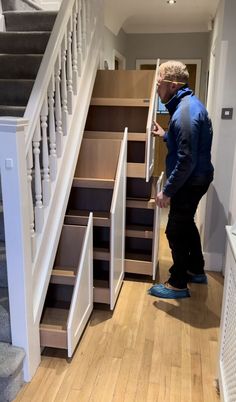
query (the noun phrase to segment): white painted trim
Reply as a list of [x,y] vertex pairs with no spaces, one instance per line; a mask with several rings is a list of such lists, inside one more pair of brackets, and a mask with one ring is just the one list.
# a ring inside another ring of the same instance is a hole
[[115,58],[116,58],[121,62],[122,66],[122,70],[125,70],[126,68],[126,60],[125,56],[124,56],[115,49],[113,49],[113,69],[115,69]]
[[[201,59],[177,59],[180,61],[186,64],[196,64],[197,68],[196,73],[195,92],[196,96],[199,96],[200,90],[200,86],[201,68]],[[140,66],[143,64],[156,64],[156,59],[136,59],[136,69],[140,69]],[[169,59],[161,59],[160,62],[160,64],[168,60]]]
[[223,266],[223,262],[224,256],[222,256],[222,254],[217,253],[203,252],[205,263],[205,268],[207,271],[218,272],[222,272]]

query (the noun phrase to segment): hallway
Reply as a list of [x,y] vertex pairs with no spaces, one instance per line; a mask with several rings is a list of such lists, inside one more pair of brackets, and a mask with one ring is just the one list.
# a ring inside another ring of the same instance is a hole
[[[218,329],[220,322],[220,317],[223,279],[219,273],[208,273],[209,285],[191,285],[191,298],[180,300],[160,300],[146,294],[151,282],[145,278],[126,278],[113,314],[107,310],[95,309],[72,360],[68,362],[63,351],[45,349],[41,364],[33,380],[19,394],[15,402],[66,402],[192,402],[215,402],[219,400],[214,384],[218,347]],[[160,279],[165,280],[168,267],[170,263],[170,255],[162,228],[160,260]]]

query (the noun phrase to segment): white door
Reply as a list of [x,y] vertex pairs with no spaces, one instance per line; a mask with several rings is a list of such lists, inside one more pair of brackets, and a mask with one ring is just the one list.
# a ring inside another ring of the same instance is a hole
[[110,308],[113,309],[122,284],[124,275],[124,263],[125,219],[126,191],[126,184],[127,138],[127,129],[126,127],[123,139],[119,158],[115,183],[112,200],[111,211],[111,221],[110,244],[111,249],[110,264]]
[[150,179],[152,175],[154,167],[155,145],[155,138],[152,134],[152,131],[153,121],[156,120],[157,106],[158,97],[157,90],[157,82],[159,66],[160,60],[158,59],[157,61],[155,74],[154,77],[150,100],[148,118],[146,130],[146,153],[145,157],[146,165],[146,181],[148,182]]
[[[156,275],[158,259],[159,252],[159,248],[160,228],[160,209],[157,205],[155,208],[154,216],[153,235],[153,246],[152,251],[153,271],[153,280],[155,279]],[[156,191],[157,193],[160,192],[163,186],[163,182],[164,172],[162,172],[157,182]]]
[[92,236],[93,222],[92,213],[90,213],[88,224],[85,235],[79,265],[70,308],[67,324],[68,357],[72,356],[82,333],[86,325],[93,308],[93,240]]

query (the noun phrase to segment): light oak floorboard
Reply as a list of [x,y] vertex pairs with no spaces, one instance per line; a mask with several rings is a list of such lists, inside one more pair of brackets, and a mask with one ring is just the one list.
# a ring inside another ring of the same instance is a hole
[[[148,295],[147,290],[153,284],[149,278],[137,276],[125,279],[117,304],[113,313],[105,309],[95,309],[72,359],[66,359],[66,352],[54,349],[46,349],[43,354],[41,364],[31,382],[22,389],[15,401],[20,402],[158,402],[220,402],[214,383],[217,371],[217,354],[223,281],[220,274],[208,272],[209,285],[189,285],[191,292],[191,298],[180,300],[162,300]],[[158,280],[165,281],[168,276],[168,269],[171,263],[170,254],[162,228],[160,247],[160,271]]]

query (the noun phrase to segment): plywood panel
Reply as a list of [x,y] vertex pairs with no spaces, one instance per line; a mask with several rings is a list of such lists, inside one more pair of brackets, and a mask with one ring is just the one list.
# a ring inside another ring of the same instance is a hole
[[99,70],[97,73],[92,97],[120,98],[150,98],[151,90],[154,77],[154,71],[128,70],[123,71],[121,70],[116,71],[112,70]]

